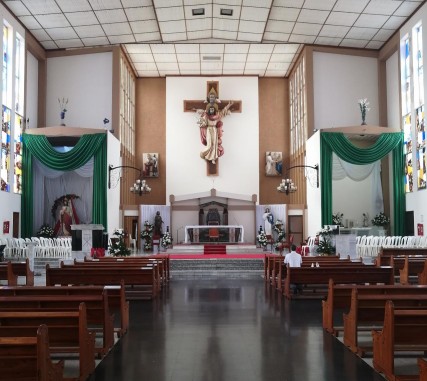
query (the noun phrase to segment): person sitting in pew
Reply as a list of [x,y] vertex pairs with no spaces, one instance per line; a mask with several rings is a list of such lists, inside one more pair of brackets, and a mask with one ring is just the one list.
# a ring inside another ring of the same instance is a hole
[[[284,261],[285,265],[292,267],[301,267],[302,263],[302,256],[298,253],[296,251],[296,245],[292,244],[290,248],[291,249],[290,253],[286,254]],[[302,294],[302,285],[300,284],[291,284],[291,286],[293,290],[294,295],[297,295],[298,293]]]

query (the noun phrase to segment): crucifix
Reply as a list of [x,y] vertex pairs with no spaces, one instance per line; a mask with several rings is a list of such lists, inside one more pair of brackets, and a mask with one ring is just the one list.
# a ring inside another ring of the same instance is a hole
[[219,100],[219,81],[207,81],[207,97],[205,101],[195,100],[184,100],[184,112],[197,112],[199,115],[198,122],[200,129],[200,135],[202,144],[207,148],[199,154],[206,161],[207,165],[207,175],[218,175],[218,158],[223,155],[224,151],[222,144],[222,118],[233,112],[241,113],[242,105],[242,101]]

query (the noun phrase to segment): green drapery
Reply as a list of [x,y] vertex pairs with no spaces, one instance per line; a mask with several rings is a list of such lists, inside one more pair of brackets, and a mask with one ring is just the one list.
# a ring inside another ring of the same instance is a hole
[[360,148],[355,146],[345,137],[343,133],[335,133],[321,133],[321,220],[322,226],[332,224],[332,152],[335,152],[341,159],[353,164],[362,165],[369,164],[381,159],[389,153],[393,151],[393,186],[394,208],[394,235],[403,235],[404,231],[404,215],[406,207],[405,203],[404,182],[403,133],[387,133],[380,135],[376,143],[367,148]]
[[21,233],[23,237],[30,237],[33,233],[33,177],[32,165],[33,156],[46,166],[52,169],[64,171],[70,171],[79,168],[83,165],[93,156],[94,160],[93,191],[93,197],[92,220],[93,224],[101,224],[107,229],[107,195],[106,191],[107,161],[107,145],[106,134],[101,134],[83,135],[79,140],[75,147],[68,152],[64,153],[60,153],[53,149],[45,135],[35,135],[23,134],[23,158],[22,211]]

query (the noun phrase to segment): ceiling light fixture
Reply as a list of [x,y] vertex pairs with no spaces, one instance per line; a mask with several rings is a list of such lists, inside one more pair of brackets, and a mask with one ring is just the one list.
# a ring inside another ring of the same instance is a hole
[[[139,172],[139,176],[136,180],[134,184],[130,188],[130,192],[136,194],[143,195],[141,194],[146,194],[151,192],[151,189],[146,182],[147,181],[142,179],[142,171],[138,168],[130,166],[118,166],[114,167],[113,165],[109,165],[108,184],[108,188],[111,189],[112,187],[111,182],[112,172],[117,169],[126,168],[133,169]],[[117,185],[118,180],[117,178],[116,183]]]
[[205,61],[219,61],[221,60],[221,56],[202,56],[202,60]]
[[225,16],[232,16],[233,14],[233,9],[231,9],[221,8],[220,11],[220,15]]
[[[286,177],[288,178],[283,179],[277,188],[278,191],[286,194],[293,193],[297,191],[297,187],[294,183],[292,179],[290,177]],[[318,189],[319,187],[319,165],[317,164],[313,166],[305,165],[299,165],[293,166],[287,169],[288,174],[290,170],[294,168],[310,168],[316,170],[316,185]]]
[[205,9],[203,8],[194,8],[196,9],[192,9],[192,15],[195,16],[200,16],[205,14]]

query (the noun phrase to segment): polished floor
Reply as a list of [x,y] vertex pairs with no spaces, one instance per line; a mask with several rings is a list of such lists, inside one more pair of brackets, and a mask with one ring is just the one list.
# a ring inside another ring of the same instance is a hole
[[132,301],[130,308],[130,329],[98,366],[89,381],[289,381],[385,381],[371,367],[344,347],[342,343],[321,329],[321,300],[302,300],[286,301],[275,293],[266,290],[262,279],[218,279],[213,280],[172,280],[162,297],[155,301]]

